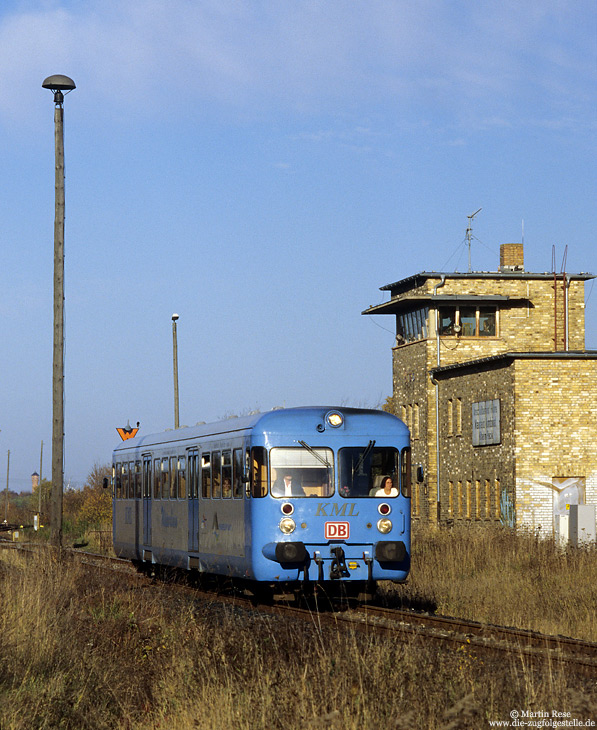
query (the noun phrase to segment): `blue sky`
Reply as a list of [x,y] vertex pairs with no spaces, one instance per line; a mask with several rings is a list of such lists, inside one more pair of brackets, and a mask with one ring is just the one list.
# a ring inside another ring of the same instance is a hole
[[[183,425],[283,405],[327,404],[376,406],[391,392],[392,317],[363,317],[359,312],[385,298],[379,287],[422,270],[467,270],[466,217],[482,207],[474,222],[473,270],[497,270],[500,243],[519,241],[524,220],[526,270],[551,271],[553,246],[559,271],[567,245],[566,271],[597,273],[595,152],[596,148],[597,11],[593,1],[528,0],[524,2],[357,1],[89,0],[85,2],[5,0],[0,10],[0,122],[2,154],[2,216],[0,282],[0,475],[10,449],[10,487],[27,489],[44,441],[44,477],[50,476],[54,188],[53,101],[41,81],[55,72],[73,77],[78,88],[65,99],[66,208],[66,273],[65,480],[81,485],[94,462],[106,463],[118,439],[115,427],[138,421],[146,433],[173,426],[171,314],[178,312],[180,416]],[[587,283],[587,348],[597,348],[597,292]]]

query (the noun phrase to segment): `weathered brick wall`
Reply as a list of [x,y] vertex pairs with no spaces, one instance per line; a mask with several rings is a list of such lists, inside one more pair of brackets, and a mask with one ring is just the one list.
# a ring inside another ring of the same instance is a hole
[[517,506],[517,520],[551,535],[553,524],[554,478],[571,477],[584,477],[586,503],[597,503],[597,376],[597,360],[515,360],[515,406],[516,410],[515,439]]
[[[497,303],[499,322],[498,337],[490,338],[455,336],[441,338],[442,346],[441,350],[442,364],[449,364],[492,355],[507,351],[554,351],[554,344],[556,315],[558,324],[557,351],[565,350],[565,294],[561,278],[557,280],[556,294],[557,306],[554,306],[554,279],[490,279],[473,277],[461,279],[446,278],[444,286],[437,289],[437,294],[448,295],[468,294],[481,295],[505,295],[516,301]],[[575,280],[568,285],[568,337],[570,350],[581,350],[585,348],[584,301],[584,282]],[[408,294],[432,294],[435,285],[441,282],[439,275],[437,279],[430,278],[420,287]],[[429,327],[430,335],[435,336],[435,320],[431,312]]]
[[[498,521],[500,517],[500,503],[505,496],[513,501],[515,497],[514,428],[515,417],[514,412],[513,369],[506,363],[499,363],[478,371],[445,373],[438,378],[440,399],[440,488],[442,521]],[[473,446],[472,403],[500,399],[501,443],[497,445]],[[459,407],[462,414],[461,424],[458,418]]]

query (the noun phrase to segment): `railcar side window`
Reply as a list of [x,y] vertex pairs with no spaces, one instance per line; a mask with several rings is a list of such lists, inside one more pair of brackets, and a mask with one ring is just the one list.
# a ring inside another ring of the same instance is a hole
[[373,440],[367,446],[359,447],[344,448],[339,451],[338,462],[339,476],[338,474],[340,496],[347,498],[363,497],[392,498],[399,496],[399,452],[396,448],[382,447],[376,448]]
[[163,457],[161,465],[161,479],[162,499],[169,499],[170,495],[169,467],[169,461],[167,457]]
[[170,457],[169,464],[169,472],[170,480],[169,478],[170,490],[170,499],[177,499],[177,473],[178,475],[177,467],[178,461],[177,457]]
[[222,497],[229,500],[232,496],[232,470],[231,451],[222,451]]
[[212,498],[221,498],[221,452],[217,451],[212,453]]
[[123,497],[122,488],[122,467],[121,463],[117,462],[115,464],[115,494],[116,498],[120,499]]
[[150,455],[143,456],[142,492],[143,498],[151,498],[151,468],[152,464]]
[[128,462],[123,462],[122,467],[122,483],[123,496],[126,500],[130,497],[129,488],[129,467]]
[[134,497],[140,500],[141,496],[141,461],[136,461],[134,464]]
[[153,475],[154,489],[154,499],[161,499],[161,459],[154,459],[154,471]]
[[270,453],[271,469],[271,494],[275,497],[328,497],[332,495],[334,482],[333,463],[333,452],[330,448],[310,447],[305,443],[301,448],[272,448]]
[[178,459],[178,499],[186,499],[186,457],[181,455]]
[[188,493],[189,499],[196,499],[198,495],[198,486],[197,463],[198,453],[194,450],[188,452]]
[[243,494],[243,484],[242,480],[243,472],[243,466],[242,449],[235,449],[233,452],[233,497],[236,499],[242,498]]
[[245,483],[245,494],[246,498],[250,498],[251,496],[252,472],[251,463],[251,455],[249,447],[246,447],[245,452],[245,473],[249,478],[248,483]]
[[211,494],[211,468],[210,453],[203,453],[202,456],[202,497],[206,499],[210,498]]
[[411,484],[412,480],[411,471],[411,451],[410,447],[405,447],[401,453],[401,483],[402,495],[407,498],[411,498]]
[[251,495],[256,498],[263,497],[267,494],[267,450],[263,447],[253,447],[251,450]]

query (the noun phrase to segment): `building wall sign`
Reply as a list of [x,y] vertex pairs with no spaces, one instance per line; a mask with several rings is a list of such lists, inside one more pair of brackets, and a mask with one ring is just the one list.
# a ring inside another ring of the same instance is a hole
[[477,402],[472,403],[472,428],[473,446],[483,446],[487,445],[500,444],[501,440],[500,419],[500,399]]

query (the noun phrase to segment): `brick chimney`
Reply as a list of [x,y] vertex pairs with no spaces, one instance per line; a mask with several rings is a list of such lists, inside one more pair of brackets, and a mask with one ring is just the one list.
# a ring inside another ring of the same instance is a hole
[[508,243],[500,245],[500,272],[505,272],[524,271],[524,252],[522,243]]

